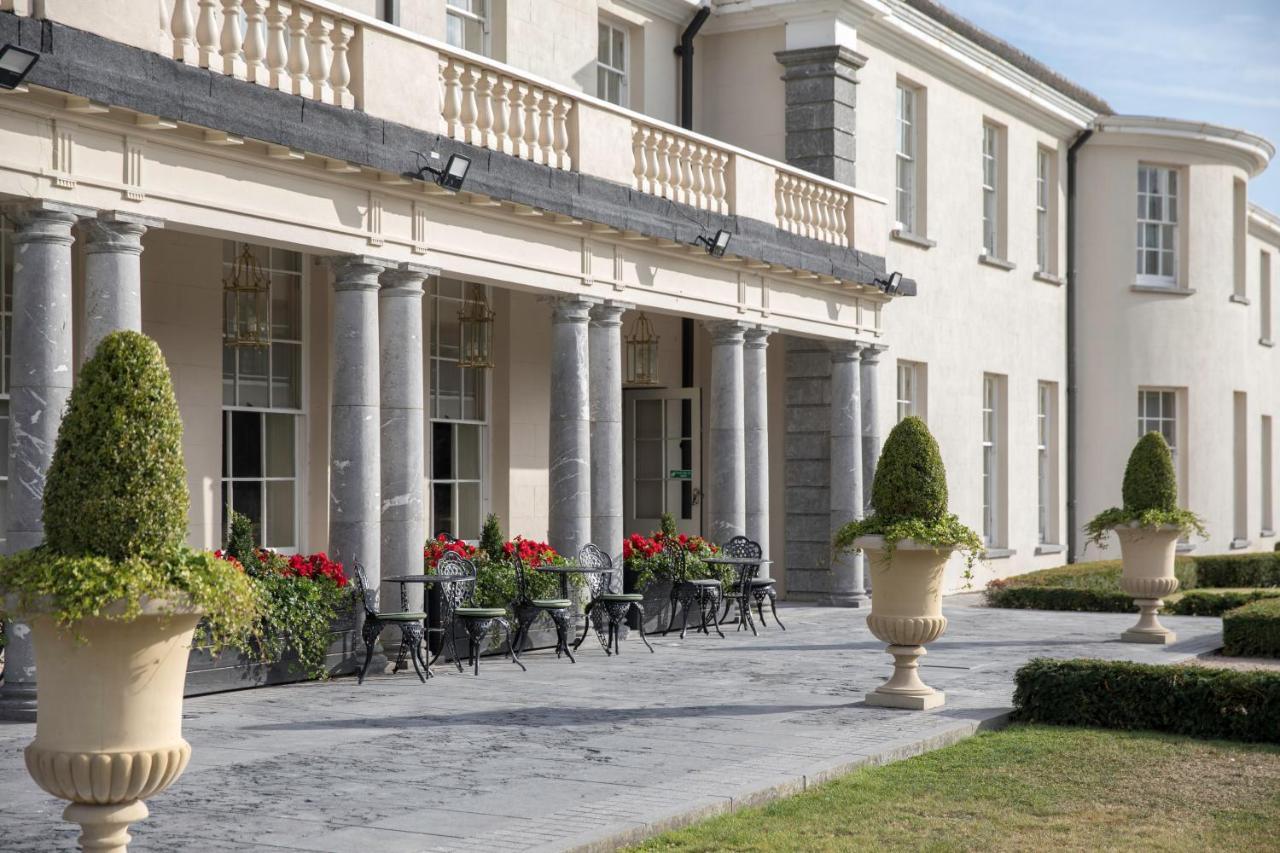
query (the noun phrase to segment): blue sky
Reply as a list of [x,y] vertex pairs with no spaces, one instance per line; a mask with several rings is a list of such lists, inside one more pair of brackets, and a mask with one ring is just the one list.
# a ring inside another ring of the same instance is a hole
[[[1021,0],[941,0],[948,8],[1007,41],[1108,101],[1117,112],[1198,120],[1252,131],[1280,146],[1280,0]],[[1280,162],[1275,162],[1249,186],[1251,200],[1280,213]]]

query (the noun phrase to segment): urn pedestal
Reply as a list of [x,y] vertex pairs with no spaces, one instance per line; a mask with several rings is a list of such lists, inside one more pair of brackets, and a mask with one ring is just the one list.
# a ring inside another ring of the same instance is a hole
[[912,540],[899,540],[891,554],[886,551],[883,536],[864,536],[853,543],[865,553],[874,591],[867,623],[873,635],[889,644],[886,650],[894,659],[894,673],[889,680],[864,697],[868,705],[914,710],[923,710],[943,706],[945,695],[924,684],[919,675],[919,658],[926,654],[925,646],[938,638],[945,630],[947,622],[941,611],[942,584],[945,567],[954,549],[937,547]]
[[1126,526],[1114,528],[1120,542],[1122,561],[1121,589],[1134,598],[1140,612],[1139,621],[1121,635],[1121,641],[1154,644],[1169,644],[1176,641],[1176,634],[1159,623],[1157,616],[1163,598],[1177,591],[1180,583],[1174,574],[1174,563],[1180,530],[1177,526],[1151,527]]
[[125,852],[129,841],[128,825],[149,815],[143,800],[167,788],[185,769],[192,749],[181,735],[183,688],[192,636],[200,614],[190,609],[174,611],[161,602],[144,601],[142,613],[130,622],[88,617],[74,627],[84,642],[78,641],[71,630],[60,629],[48,615],[30,615],[39,678],[36,739],[24,750],[27,771],[44,791],[70,802],[63,819],[81,824],[80,844],[85,851]]

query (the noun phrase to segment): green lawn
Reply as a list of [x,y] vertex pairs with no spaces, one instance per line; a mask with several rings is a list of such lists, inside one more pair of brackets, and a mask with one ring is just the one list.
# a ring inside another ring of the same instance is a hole
[[723,851],[968,850],[1280,850],[1280,748],[1168,736],[1058,727],[1014,726],[1001,732],[979,735],[954,746],[891,765],[862,770],[808,792],[758,808],[743,810],[652,839],[635,850]]

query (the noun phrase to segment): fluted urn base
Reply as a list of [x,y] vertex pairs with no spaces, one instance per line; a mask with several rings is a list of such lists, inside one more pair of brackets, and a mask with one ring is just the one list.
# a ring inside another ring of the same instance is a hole
[[885,552],[883,538],[868,536],[854,542],[866,555],[874,591],[867,623],[873,635],[889,644],[886,650],[894,659],[894,671],[889,680],[864,696],[867,705],[914,710],[923,710],[943,706],[945,695],[923,683],[919,676],[919,658],[926,654],[925,645],[937,639],[946,629],[947,621],[941,612],[941,592],[944,569],[953,549],[936,547],[907,540],[900,541],[890,556]]
[[73,802],[64,809],[63,819],[69,822],[80,823],[82,830],[79,840],[80,848],[87,853],[125,853],[132,837],[128,830],[130,824],[149,817],[149,810],[143,802],[137,800],[128,803],[105,805],[92,805]]
[[1121,641],[1151,644],[1169,644],[1176,641],[1176,634],[1162,625],[1157,617],[1163,598],[1177,591],[1180,583],[1174,574],[1176,546],[1180,531],[1176,526],[1156,527],[1117,527],[1115,531],[1121,546],[1123,566],[1119,584],[1122,590],[1134,598],[1140,612],[1139,621],[1121,635]]

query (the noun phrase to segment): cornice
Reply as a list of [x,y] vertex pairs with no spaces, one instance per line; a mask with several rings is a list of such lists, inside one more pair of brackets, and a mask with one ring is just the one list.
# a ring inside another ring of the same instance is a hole
[[1148,116],[1117,115],[1098,117],[1095,123],[1096,133],[1092,141],[1104,144],[1140,144],[1144,141],[1157,147],[1199,153],[1239,166],[1252,177],[1261,173],[1275,154],[1275,146],[1265,138],[1247,131],[1207,123]]

